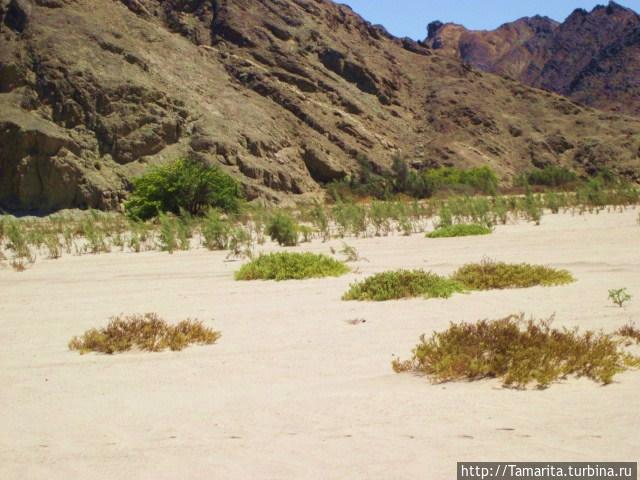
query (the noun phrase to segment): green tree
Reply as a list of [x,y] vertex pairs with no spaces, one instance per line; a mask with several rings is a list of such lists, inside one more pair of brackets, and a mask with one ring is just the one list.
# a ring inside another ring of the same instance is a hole
[[226,212],[235,212],[239,208],[241,196],[240,188],[236,181],[220,169],[195,160],[179,159],[166,165],[153,167],[147,172],[133,181],[133,192],[125,205],[125,209],[128,215],[134,218],[144,220],[158,216],[161,212],[179,215],[182,209],[192,215],[201,215],[211,207],[218,208]]

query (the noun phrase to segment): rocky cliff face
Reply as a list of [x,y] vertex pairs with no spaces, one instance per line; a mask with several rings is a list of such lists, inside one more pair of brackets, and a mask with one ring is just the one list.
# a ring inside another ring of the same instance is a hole
[[582,9],[576,10],[561,24],[544,17],[525,18],[504,25],[493,31],[470,31],[459,25],[434,23],[430,26],[426,45],[486,71],[508,76],[532,86],[553,91],[590,106],[615,112],[640,116],[640,15],[611,1],[608,6],[599,6],[588,12]]
[[563,163],[588,172],[606,165],[631,177],[638,175],[640,160],[640,121],[604,113],[572,103],[563,97],[526,87],[514,81],[469,68],[459,60],[406,39],[393,38],[381,27],[368,24],[348,8],[325,0],[0,0],[0,208],[44,211],[67,207],[115,208],[126,193],[130,179],[150,165],[188,154],[221,166],[242,181],[249,198],[261,197],[276,201],[317,197],[325,184],[357,169],[356,156],[366,155],[379,170],[389,167],[393,154],[405,155],[416,169],[445,164],[463,166],[490,165],[507,177],[533,165]]

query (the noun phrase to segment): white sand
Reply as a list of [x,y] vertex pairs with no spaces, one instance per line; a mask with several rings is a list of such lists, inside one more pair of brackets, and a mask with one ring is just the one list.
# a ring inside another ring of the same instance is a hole
[[[456,461],[488,460],[571,461],[640,461],[640,371],[622,373],[606,388],[587,380],[568,380],[543,391],[514,391],[501,388],[497,381],[432,385],[422,377],[394,374],[389,366],[394,353],[406,358],[421,334],[445,328],[449,322],[501,317],[519,311],[546,317],[556,312],[558,325],[613,331],[632,319],[640,324],[640,226],[636,224],[637,209],[623,213],[545,216],[540,227],[524,224],[499,227],[492,237],[430,240],[421,236],[346,240],[370,261],[357,264],[361,272],[340,278],[292,282],[234,282],[231,275],[241,263],[224,261],[225,253],[200,250],[176,253],[108,254],[43,261],[22,274],[0,269],[0,479],[348,479],[449,479],[455,476]],[[540,263],[571,270],[579,281],[569,286],[458,295],[448,300],[418,300],[377,303],[341,302],[340,297],[352,280],[390,268],[424,268],[447,274],[467,261],[478,261],[484,256],[507,261]],[[171,322],[196,316],[222,331],[224,337],[214,346],[192,348],[179,352],[79,356],[65,347],[71,336],[104,324],[112,314],[155,311]],[[635,297],[625,310],[613,307],[607,299],[608,288],[626,286]],[[340,241],[307,245],[299,249],[328,253],[330,244],[339,249]],[[356,317],[368,320],[356,327],[345,322]]]

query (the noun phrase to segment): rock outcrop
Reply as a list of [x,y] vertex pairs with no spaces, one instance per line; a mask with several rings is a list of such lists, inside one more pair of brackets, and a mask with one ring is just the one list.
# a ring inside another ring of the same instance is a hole
[[524,18],[504,25],[493,31],[470,31],[459,25],[436,22],[429,25],[426,45],[482,70],[510,77],[528,85],[556,92],[583,104],[610,111],[640,116],[640,17],[637,13],[614,2],[610,2],[608,6],[598,6],[590,12],[580,9],[573,12],[562,24],[545,17]]
[[241,181],[249,198],[262,197],[274,202],[319,197],[325,184],[357,170],[357,157],[366,156],[381,170],[389,167],[394,155],[401,154],[418,168],[445,164],[463,166],[490,165],[506,178],[539,163],[563,163],[586,171],[597,164],[637,177],[639,168],[640,122],[628,117],[607,114],[576,104],[558,95],[526,87],[517,82],[469,67],[458,59],[408,39],[393,38],[383,27],[369,24],[345,6],[325,0],[0,0],[0,209],[47,211],[68,207],[116,208],[127,193],[131,178],[150,166],[185,154],[222,167]]

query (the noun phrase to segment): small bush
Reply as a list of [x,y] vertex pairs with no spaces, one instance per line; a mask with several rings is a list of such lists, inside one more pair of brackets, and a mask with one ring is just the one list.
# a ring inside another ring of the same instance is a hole
[[446,226],[439,228],[434,231],[427,234],[427,238],[446,238],[453,237],[472,236],[487,235],[492,233],[492,229],[479,224],[456,224],[454,225]]
[[608,298],[616,305],[621,308],[623,307],[625,303],[631,300],[632,296],[628,292],[626,288],[622,288],[618,289],[613,289],[609,290]]
[[342,242],[343,248],[338,252],[345,256],[345,262],[357,262],[361,260],[361,258],[358,251],[355,247],[351,246],[344,242]]
[[282,246],[294,246],[298,244],[298,227],[295,221],[288,215],[281,213],[277,213],[271,220],[267,226],[267,232],[271,239]]
[[327,188],[327,192],[332,199],[337,202],[354,199],[352,197],[371,197],[379,199],[388,199],[391,195],[393,188],[393,181],[388,174],[383,173],[372,161],[363,154],[359,154],[356,159],[360,168],[357,173],[351,176],[331,182]]
[[253,240],[250,232],[242,227],[237,227],[230,230],[228,246],[230,251],[227,258],[253,258]]
[[629,324],[622,327],[614,333],[619,336],[632,340],[639,344],[640,344],[640,330],[634,324]]
[[375,301],[382,301],[407,298],[423,297],[428,298],[448,298],[455,293],[464,291],[464,287],[457,282],[422,270],[399,270],[376,274],[360,282],[352,284],[348,292],[343,295],[343,300]]
[[483,320],[473,324],[451,324],[446,331],[434,333],[429,340],[423,335],[414,350],[412,358],[407,361],[394,360],[393,367],[396,372],[411,371],[429,376],[435,383],[460,380],[478,380],[486,378],[500,378],[505,386],[523,388],[532,383],[543,389],[555,381],[571,375],[586,377],[603,384],[611,383],[614,376],[630,367],[640,366],[640,359],[632,356],[622,350],[620,344],[609,335],[588,331],[581,334],[576,330],[551,328],[551,319],[543,321],[525,320],[523,315],[513,315],[500,320]]
[[223,250],[227,248],[231,232],[231,223],[223,218],[218,211],[214,209],[210,209],[203,221],[201,229],[202,237],[202,241],[205,247],[209,250]]
[[510,264],[488,260],[478,263],[465,265],[453,274],[452,278],[469,289],[476,290],[483,290],[517,288],[526,288],[536,286],[553,286],[571,283],[575,281],[574,277],[568,271],[554,269],[542,266],[526,264]]
[[89,330],[79,337],[74,337],[69,343],[69,349],[78,351],[82,354],[92,351],[109,354],[124,352],[136,348],[145,351],[158,352],[168,348],[174,351],[180,350],[192,344],[213,344],[220,338],[221,334],[203,325],[200,321],[188,319],[182,321],[175,325],[169,325],[155,313],[148,313],[144,315],[134,315],[113,317],[105,328]]
[[239,207],[241,194],[239,186],[235,180],[218,168],[193,160],[180,159],[166,165],[153,167],[146,173],[133,181],[133,191],[125,205],[125,210],[130,217],[145,220],[158,216],[161,212],[179,215],[183,210],[192,215],[200,215],[212,207],[218,208],[226,212],[236,212]]
[[310,278],[337,277],[349,272],[349,268],[343,263],[324,255],[308,253],[298,253],[280,252],[260,256],[252,261],[242,266],[235,276],[236,280],[298,280]]

